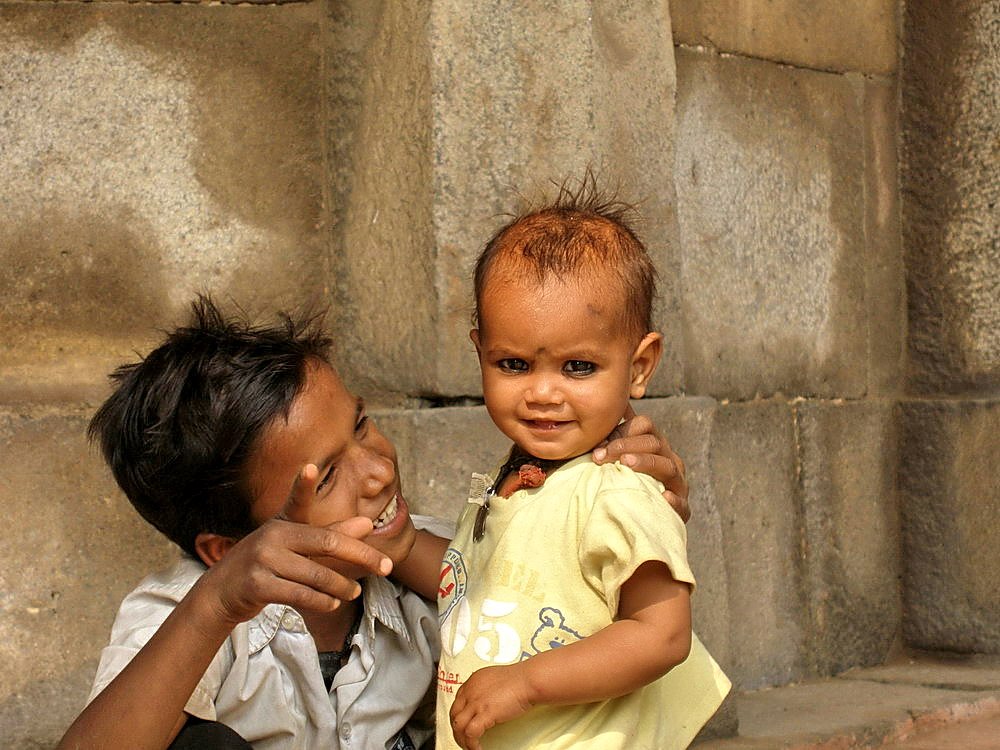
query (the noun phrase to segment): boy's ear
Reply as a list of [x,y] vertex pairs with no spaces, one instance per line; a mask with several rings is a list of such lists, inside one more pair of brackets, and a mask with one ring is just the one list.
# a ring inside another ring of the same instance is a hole
[[200,559],[206,566],[211,567],[217,562],[238,542],[233,538],[206,532],[201,532],[196,536],[195,543],[195,549]]
[[661,333],[651,332],[645,335],[633,354],[631,365],[631,378],[629,394],[630,398],[642,398],[645,394],[647,386],[655,371],[661,357],[663,348],[663,338]]

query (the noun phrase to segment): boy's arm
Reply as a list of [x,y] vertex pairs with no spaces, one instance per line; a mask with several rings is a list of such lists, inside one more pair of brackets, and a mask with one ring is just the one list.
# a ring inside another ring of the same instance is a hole
[[691,644],[690,588],[687,583],[675,581],[664,562],[643,563],[622,587],[617,621],[589,637],[536,655],[513,665],[489,667],[474,672],[458,691],[451,712],[452,730],[459,745],[470,750],[478,750],[480,737],[491,727],[519,716],[534,706],[578,704],[606,700],[630,693],[660,677],[687,657]]
[[395,565],[392,574],[393,578],[430,601],[436,601],[442,560],[447,549],[448,540],[424,530],[417,530],[416,540],[407,558]]
[[185,724],[184,707],[217,652],[237,623],[251,619],[268,603],[280,603],[311,611],[333,611],[342,600],[356,597],[361,587],[309,558],[313,556],[334,556],[384,576],[392,562],[359,540],[372,532],[371,520],[355,518],[325,529],[279,520],[268,522],[237,543],[200,578],[152,637],[108,686],[86,707],[64,736],[58,748],[166,748]]

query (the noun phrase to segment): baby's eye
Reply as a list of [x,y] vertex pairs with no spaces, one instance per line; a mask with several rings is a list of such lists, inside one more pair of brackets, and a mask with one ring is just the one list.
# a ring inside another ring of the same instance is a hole
[[516,358],[506,358],[498,361],[497,366],[503,371],[513,373],[526,372],[528,369],[528,363],[522,359]]
[[571,375],[580,376],[593,374],[596,369],[595,364],[589,361],[577,360],[569,360],[564,364],[563,368],[566,373]]

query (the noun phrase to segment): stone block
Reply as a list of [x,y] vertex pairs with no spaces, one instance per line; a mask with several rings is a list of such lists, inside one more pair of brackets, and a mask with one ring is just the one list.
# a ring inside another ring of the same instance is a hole
[[806,673],[802,652],[809,622],[805,614],[799,554],[802,522],[795,498],[796,464],[792,406],[787,402],[776,400],[719,405],[714,419],[709,456],[709,468],[721,522],[731,618],[729,674],[739,690],[789,683]]
[[896,83],[866,78],[863,83],[864,109],[865,216],[864,223],[867,250],[859,261],[865,266],[865,293],[868,327],[868,349],[867,396],[893,397],[899,394],[905,376],[907,345],[906,337],[907,325],[906,274],[900,238],[900,208],[898,154],[898,92]]
[[101,648],[107,643],[111,624],[122,597],[146,574],[165,565],[174,557],[176,548],[146,524],[119,493],[96,451],[84,439],[88,414],[69,408],[0,413],[0,504],[5,509],[7,529],[0,547],[0,653],[6,666],[0,679],[0,742],[3,747],[52,747],[84,704]]
[[671,5],[675,41],[682,44],[707,46],[722,51],[815,69],[841,71],[857,71],[869,74],[889,74],[897,69],[897,3],[892,0],[867,0],[846,3],[839,0],[822,0],[805,3],[798,0],[773,0],[763,3],[752,0],[685,0]]
[[903,633],[906,644],[921,649],[1000,654],[1000,589],[995,585],[1000,576],[1000,480],[996,469],[1000,464],[1000,401],[992,399],[959,401],[904,401],[902,407],[900,481],[904,565],[903,612]]
[[800,402],[796,409],[800,463],[799,480],[804,520],[803,573],[809,623],[805,656],[810,672],[820,677],[835,674],[851,667],[879,664],[887,658],[901,627],[899,508],[895,477],[898,451],[895,416],[892,403],[879,401],[839,402]]
[[861,397],[868,390],[869,324],[865,223],[865,91],[862,79],[794,69],[767,63],[678,50],[677,147],[676,175],[680,222],[685,384],[689,392],[744,399],[781,392],[805,395]]
[[667,3],[660,0],[593,5],[579,0],[558,5],[437,1],[427,4],[384,4],[380,13],[368,12],[356,1],[338,18],[341,30],[359,26],[358,35],[372,40],[348,76],[329,94],[336,107],[345,98],[353,115],[344,122],[352,142],[352,172],[342,180],[345,204],[335,238],[334,270],[342,303],[340,327],[349,343],[341,358],[347,378],[369,393],[420,392],[432,397],[474,395],[481,392],[476,359],[469,339],[472,266],[481,246],[503,222],[502,214],[520,209],[522,199],[553,192],[550,180],[580,179],[589,164],[613,187],[620,182],[622,197],[641,203],[640,231],[663,273],[660,321],[671,344],[653,389],[658,392],[677,390],[681,375],[676,280],[676,223],[672,174],[674,65]]
[[904,29],[906,53],[901,78],[901,136],[902,235],[907,254],[907,281],[909,289],[909,324],[910,388],[918,393],[994,392],[1000,377],[1000,211],[1000,162],[997,145],[1000,140],[1000,119],[997,115],[997,92],[1000,81],[997,51],[1000,46],[1000,7],[988,0],[954,3],[920,0],[905,3]]
[[244,6],[31,3],[0,7],[0,88],[4,93],[4,113],[0,120],[0,168],[6,184],[0,210],[0,399],[79,398],[80,388],[95,396],[107,370],[155,338],[154,330],[182,317],[193,292],[209,290],[253,309],[270,310],[324,297],[328,264],[321,234],[323,181],[320,130],[320,8],[312,4],[265,8]]

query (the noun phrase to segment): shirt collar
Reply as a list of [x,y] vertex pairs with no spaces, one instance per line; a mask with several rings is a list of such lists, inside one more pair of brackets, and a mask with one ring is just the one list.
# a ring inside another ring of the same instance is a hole
[[[372,576],[361,580],[365,613],[362,625],[369,641],[374,641],[376,620],[388,628],[410,647],[414,646],[413,637],[408,628],[399,600],[400,586],[384,578]],[[307,632],[303,618],[291,606],[277,604],[269,604],[247,624],[249,653],[253,655],[267,646],[280,629],[292,632]]]

